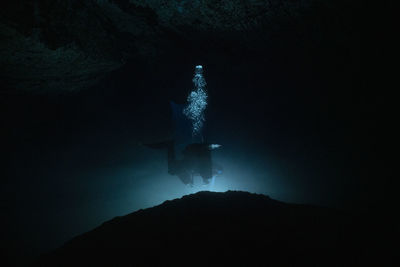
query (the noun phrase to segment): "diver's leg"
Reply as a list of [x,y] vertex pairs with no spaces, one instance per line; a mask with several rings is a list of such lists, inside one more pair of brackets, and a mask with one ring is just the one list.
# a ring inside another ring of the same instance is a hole
[[197,169],[198,172],[203,179],[204,184],[208,184],[213,175],[212,172],[212,167],[211,154],[210,150],[206,149],[203,149],[199,151],[199,154],[197,160],[198,160]]

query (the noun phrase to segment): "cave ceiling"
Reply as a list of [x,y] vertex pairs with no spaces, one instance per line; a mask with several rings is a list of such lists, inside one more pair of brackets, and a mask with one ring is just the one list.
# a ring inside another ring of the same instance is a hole
[[[1,77],[8,90],[30,92],[68,92],[79,91],[95,85],[109,74],[121,68],[126,64],[156,64],[165,54],[188,53],[181,47],[191,47],[195,49],[221,49],[225,51],[227,47],[251,50],[262,55],[268,45],[290,35],[290,42],[318,42],[327,27],[334,28],[335,34],[342,36],[336,40],[345,40],[350,33],[342,30],[346,17],[343,7],[347,1],[287,0],[89,0],[84,1],[72,0],[40,0],[34,1],[20,0],[2,2],[0,12],[0,65]],[[177,49],[177,44],[183,45]]]

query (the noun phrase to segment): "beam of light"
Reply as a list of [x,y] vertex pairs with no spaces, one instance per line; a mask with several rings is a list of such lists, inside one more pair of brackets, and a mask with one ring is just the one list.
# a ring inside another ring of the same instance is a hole
[[214,187],[215,183],[216,175],[213,175],[210,183],[210,191],[214,191]]
[[184,115],[192,122],[192,135],[193,137],[197,136],[201,136],[201,131],[203,127],[205,120],[204,112],[207,106],[207,100],[208,96],[206,90],[205,91],[206,82],[203,76],[203,67],[199,64],[195,69],[195,73],[194,77],[192,81],[194,84],[194,90],[190,92],[190,93],[187,99],[188,104],[183,111]]
[[210,150],[213,150],[221,147],[221,145],[219,144],[210,144],[209,147]]

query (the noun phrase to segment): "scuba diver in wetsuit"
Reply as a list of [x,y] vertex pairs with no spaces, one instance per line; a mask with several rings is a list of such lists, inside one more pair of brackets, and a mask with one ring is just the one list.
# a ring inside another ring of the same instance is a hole
[[183,158],[177,160],[175,152],[174,141],[166,141],[164,142],[149,144],[145,144],[145,146],[156,149],[167,149],[168,167],[168,173],[171,175],[175,175],[179,177],[181,181],[185,184],[193,185],[193,178],[196,174],[202,177],[204,184],[208,184],[213,176],[217,175],[222,173],[222,167],[216,164],[213,164],[211,158],[211,150],[219,147],[220,145],[201,143],[193,143],[186,146],[182,152]]
[[193,176],[198,175],[202,177],[204,183],[208,184],[213,176],[222,173],[222,168],[212,163],[211,156],[211,150],[219,147],[220,145],[205,143],[202,133],[203,125],[205,121],[204,112],[207,106],[207,91],[205,90],[206,82],[203,76],[203,68],[200,64],[195,67],[195,74],[192,80],[195,88],[188,95],[186,106],[176,104],[171,101],[171,105],[173,120],[175,123],[175,135],[174,139],[180,144],[188,144],[182,151],[183,159],[177,159],[175,152],[175,142],[172,140],[158,143],[148,144],[146,146],[157,149],[167,149],[168,154],[168,173],[172,175],[177,175],[183,183],[193,185]]

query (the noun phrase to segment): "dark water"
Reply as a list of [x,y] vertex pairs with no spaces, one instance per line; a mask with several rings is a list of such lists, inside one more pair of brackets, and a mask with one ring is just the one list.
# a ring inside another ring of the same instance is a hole
[[[19,254],[33,256],[58,246],[74,236],[89,230],[114,217],[159,204],[166,200],[203,190],[223,191],[240,190],[266,194],[275,199],[298,203],[307,203],[344,208],[364,208],[371,204],[371,195],[383,193],[383,184],[373,182],[377,159],[375,152],[378,99],[361,92],[356,77],[331,66],[305,63],[300,55],[296,58],[263,60],[249,59],[181,59],[170,66],[165,59],[162,65],[146,67],[128,65],[123,69],[106,77],[103,83],[84,92],[62,95],[2,95],[2,146],[6,172],[2,178],[1,203],[5,216],[4,236],[12,255]],[[167,174],[166,153],[142,147],[139,143],[159,141],[173,136],[169,101],[184,103],[188,92],[192,87],[191,80],[195,64],[204,64],[209,96],[205,133],[209,142],[223,145],[213,155],[213,159],[224,167],[224,174],[211,185],[203,186],[199,178],[193,187],[185,186],[175,177]]]

